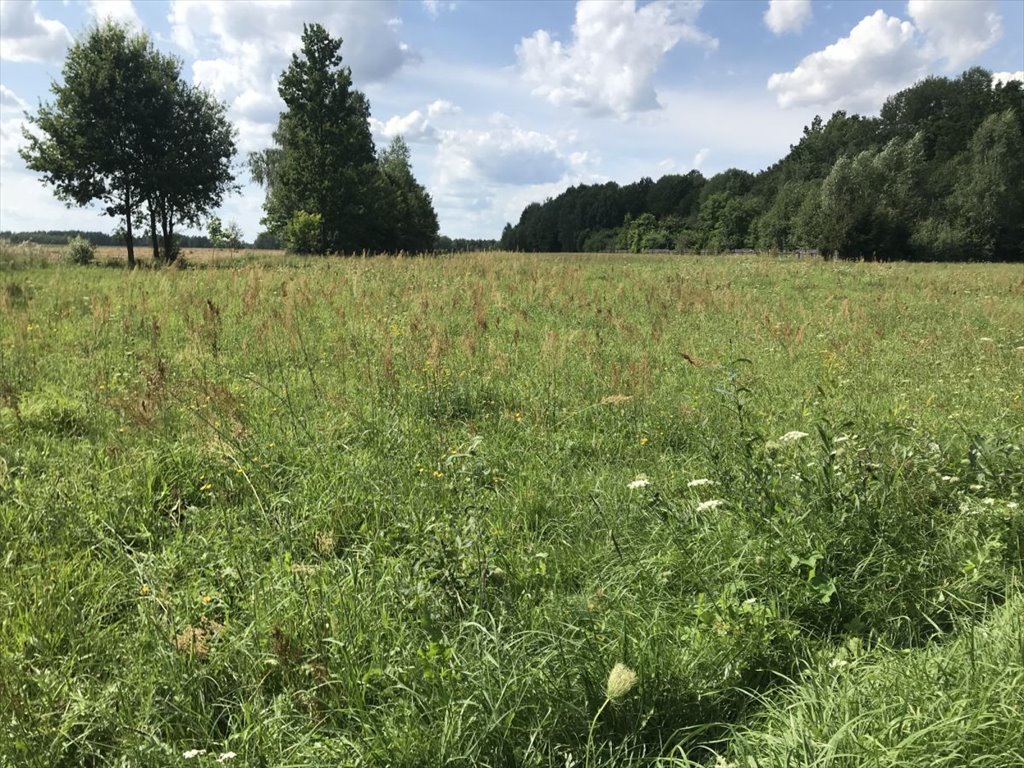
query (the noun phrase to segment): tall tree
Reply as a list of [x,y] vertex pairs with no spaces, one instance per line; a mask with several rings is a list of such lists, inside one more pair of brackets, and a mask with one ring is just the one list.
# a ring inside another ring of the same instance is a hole
[[174,229],[177,224],[199,225],[207,212],[218,207],[227,193],[235,189],[231,163],[234,157],[236,131],[227,119],[225,106],[202,89],[185,83],[176,78],[171,91],[172,99],[156,130],[157,138],[150,173],[146,175],[145,186],[152,227],[159,221],[163,243],[163,260],[171,262],[177,258]]
[[389,251],[422,252],[433,248],[438,232],[438,222],[430,196],[422,185],[417,182],[412,173],[409,148],[402,136],[396,136],[381,155],[379,164],[380,168],[384,201],[391,214],[380,218],[389,224],[385,231],[384,249]]
[[43,174],[45,182],[53,186],[57,196],[69,204],[84,206],[97,199],[104,204],[106,213],[124,220],[129,266],[135,266],[133,221],[142,201],[147,165],[152,153],[153,117],[168,105],[166,60],[157,53],[146,36],[130,34],[127,28],[109,22],[90,30],[86,37],[70,47],[63,69],[63,83],[53,83],[54,104],[43,104],[30,120],[24,132],[28,144],[20,151],[28,167]]
[[254,179],[267,188],[264,224],[276,235],[283,235],[290,220],[300,212],[317,213],[321,218],[317,251],[349,253],[366,247],[372,240],[376,156],[369,126],[369,104],[364,94],[353,88],[350,69],[343,65],[340,50],[343,40],[334,38],[319,24],[304,25],[301,48],[279,80],[278,91],[286,106],[273,137],[274,147],[250,155],[250,169]]

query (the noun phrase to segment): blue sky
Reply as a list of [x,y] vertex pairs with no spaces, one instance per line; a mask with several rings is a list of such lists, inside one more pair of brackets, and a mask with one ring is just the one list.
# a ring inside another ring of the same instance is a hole
[[403,2],[180,0],[0,0],[0,230],[84,228],[111,231],[115,223],[94,208],[66,209],[18,157],[24,112],[49,99],[50,79],[59,79],[66,45],[98,19],[112,17],[146,31],[162,49],[181,58],[184,78],[201,84],[226,103],[239,133],[241,193],[226,200],[219,215],[239,223],[250,240],[260,231],[262,191],[250,183],[242,163],[246,152],[267,146],[280,105],[274,84],[299,42],[303,21],[317,21],[345,40],[341,51],[356,83],[370,97],[374,135],[380,147],[399,133],[410,143],[416,175],[432,195],[444,235],[492,238],[530,202],[552,196],[574,183],[625,182],[698,168],[707,176],[733,166],[757,172],[783,156],[815,114],[830,115],[836,108],[875,114],[885,96],[928,74],[954,74],[978,64],[1007,77],[1024,78],[1024,3],[1019,0],[902,0],[898,2],[781,0],[610,2],[422,0]]

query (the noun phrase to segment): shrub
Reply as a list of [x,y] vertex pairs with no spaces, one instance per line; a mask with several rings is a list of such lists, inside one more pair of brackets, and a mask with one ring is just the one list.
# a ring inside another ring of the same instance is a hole
[[89,241],[81,236],[77,236],[69,240],[64,252],[65,258],[72,263],[80,265],[84,265],[91,264],[95,259],[95,246]]
[[320,237],[322,222],[322,216],[318,213],[311,213],[304,211],[298,211],[286,225],[284,238],[287,250],[292,253],[308,254],[321,252],[320,243]]

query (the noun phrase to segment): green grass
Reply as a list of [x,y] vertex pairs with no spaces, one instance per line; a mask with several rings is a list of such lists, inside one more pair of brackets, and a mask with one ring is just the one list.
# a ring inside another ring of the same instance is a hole
[[[1024,545],[1024,284],[1019,265],[881,265],[747,258],[562,257],[491,254],[442,259],[303,260],[253,258],[208,269],[134,271],[0,263],[0,766],[212,765],[228,750],[240,766],[639,765],[734,762],[738,765],[955,765],[962,754],[992,766],[1020,752],[1021,568]],[[637,671],[638,683],[627,695],[606,703],[606,678],[618,661]],[[950,727],[972,727],[963,751]],[[921,715],[908,716],[901,703],[915,697]]]

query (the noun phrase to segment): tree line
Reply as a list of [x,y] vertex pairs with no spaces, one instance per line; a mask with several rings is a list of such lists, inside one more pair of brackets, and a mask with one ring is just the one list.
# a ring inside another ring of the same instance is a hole
[[619,185],[615,183],[573,186],[553,199],[527,206],[516,225],[506,224],[500,243],[503,249],[551,252],[570,251],[657,250],[721,252],[746,248],[769,251],[813,250],[842,258],[930,260],[1024,260],[1024,91],[1019,80],[993,85],[991,72],[973,67],[955,78],[929,77],[889,97],[876,118],[836,111],[827,122],[817,116],[784,158],[757,174],[733,168],[706,179],[699,171]]
[[[184,241],[174,230],[179,225],[198,226],[208,218],[209,245],[242,243],[238,228],[208,216],[236,188],[235,179],[236,131],[226,117],[227,107],[206,91],[181,80],[181,61],[158,51],[149,38],[111,21],[92,28],[70,47],[62,71],[63,80],[50,88],[55,98],[29,117],[21,156],[68,205],[102,204],[104,212],[122,222],[112,239],[124,239],[130,267],[136,265],[135,246],[138,241],[151,246],[155,261],[174,262]],[[281,113],[271,148],[248,156],[249,173],[266,189],[263,224],[267,229],[256,239],[256,247],[286,246],[290,251],[315,254],[430,250],[437,240],[438,224],[431,198],[413,176],[409,148],[400,136],[378,155],[369,128],[370,107],[365,95],[352,87],[351,70],[342,64],[341,39],[332,38],[321,24],[304,25],[301,51],[294,54],[277,87],[287,109]]]

